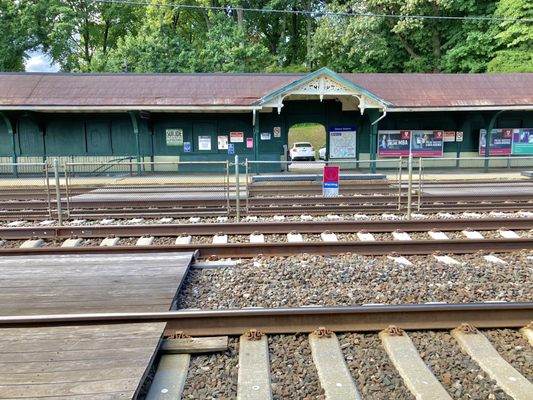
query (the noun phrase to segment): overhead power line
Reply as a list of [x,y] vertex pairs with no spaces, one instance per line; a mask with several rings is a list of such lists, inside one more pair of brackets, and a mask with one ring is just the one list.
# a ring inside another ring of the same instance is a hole
[[350,17],[374,17],[396,19],[415,19],[438,20],[456,20],[479,21],[506,22],[527,23],[533,23],[533,19],[525,18],[521,19],[477,16],[442,16],[420,15],[403,15],[387,14],[340,12],[297,10],[264,9],[227,6],[206,6],[170,3],[154,3],[145,1],[125,0],[84,0],[93,3],[101,3],[125,5],[140,6],[166,7],[186,9],[212,10],[215,11],[238,11],[262,13],[292,14],[301,15],[325,16]]

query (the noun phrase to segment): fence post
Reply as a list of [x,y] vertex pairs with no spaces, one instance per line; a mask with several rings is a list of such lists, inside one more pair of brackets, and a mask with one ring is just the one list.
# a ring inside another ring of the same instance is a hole
[[401,210],[401,204],[402,184],[402,179],[403,161],[402,156],[400,156],[399,159],[399,164],[398,183],[398,210]]
[[227,216],[229,217],[231,212],[230,195],[230,161],[226,160],[225,170],[224,185],[225,194],[227,205],[226,203],[227,209]]
[[420,211],[421,207],[421,201],[422,183],[422,176],[423,166],[422,168],[423,159],[421,158],[419,158],[419,182],[418,193],[417,210]]
[[248,177],[249,171],[249,167],[248,160],[246,157],[245,162],[245,182],[246,188],[245,192],[246,194],[246,198],[245,202],[246,206],[245,207],[246,213],[248,213],[249,205],[249,175]]
[[53,165],[55,181],[56,194],[57,210],[58,219],[58,223],[61,227],[62,223],[62,213],[61,194],[60,187],[59,166],[59,162],[57,158],[56,157],[53,161]]
[[47,200],[49,215],[50,220],[52,217],[52,211],[51,198],[49,176],[49,165],[48,163],[44,163],[44,169],[45,179],[47,198]]
[[409,154],[408,163],[408,189],[407,210],[407,219],[411,219],[412,194],[412,178],[413,168],[412,161],[413,161],[411,153]]
[[239,223],[240,221],[240,192],[239,171],[239,156],[235,154],[235,189],[236,193],[235,197],[236,203],[236,222]]

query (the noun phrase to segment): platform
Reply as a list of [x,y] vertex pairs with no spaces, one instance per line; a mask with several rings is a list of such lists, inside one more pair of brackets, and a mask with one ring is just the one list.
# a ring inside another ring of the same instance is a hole
[[[73,399],[132,399],[138,392],[158,347],[165,324],[159,323],[27,328],[0,328],[0,398],[32,399],[36,398]],[[139,254],[34,256],[4,257],[0,260],[0,316],[112,312],[153,312],[169,310],[192,261],[193,253],[137,253]]]
[[529,178],[533,178],[533,171],[523,171],[522,170],[521,175]]
[[[287,173],[285,174],[265,174],[253,176],[251,177],[252,183],[261,182],[281,182],[304,181],[311,181],[311,182],[324,180],[322,174],[291,174]],[[383,180],[387,178],[385,174],[347,174],[341,173],[339,177],[341,181],[365,180]]]

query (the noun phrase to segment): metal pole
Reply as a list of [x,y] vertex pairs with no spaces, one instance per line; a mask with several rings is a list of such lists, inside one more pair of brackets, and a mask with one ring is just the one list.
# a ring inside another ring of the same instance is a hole
[[420,211],[421,207],[421,201],[422,183],[422,173],[423,169],[422,167],[423,159],[421,158],[419,158],[419,182],[418,193],[417,210]]
[[62,223],[62,214],[61,195],[60,188],[59,167],[59,162],[56,157],[53,162],[54,173],[55,179],[56,197],[57,207],[58,223],[61,227]]
[[403,161],[402,156],[400,156],[399,161],[399,165],[398,184],[398,210],[401,210],[401,204],[402,184],[402,179]]
[[245,160],[245,172],[246,194],[245,205],[246,203],[245,210],[246,208],[246,213],[248,213],[249,205],[249,182],[248,178],[249,179],[248,175],[249,173],[249,165],[247,157]]
[[238,155],[235,155],[235,182],[236,198],[235,196],[236,202],[236,222],[239,223],[240,221],[240,192],[239,171],[239,159]]
[[230,200],[230,164],[229,160],[226,160],[225,182],[225,194],[227,202],[227,213],[228,217],[229,217],[231,209]]
[[411,212],[412,192],[412,174],[413,170],[412,165],[412,157],[411,150],[409,154],[408,165],[408,175],[409,173],[408,180],[408,189],[407,210],[407,219],[411,219]]
[[48,169],[50,164],[46,163],[44,165],[45,180],[47,197],[47,200],[49,215],[50,220],[52,217],[51,195],[50,192],[49,173]]
[[70,218],[70,177],[68,174],[67,162],[63,164],[65,183],[66,203],[67,208],[66,213],[68,218]]

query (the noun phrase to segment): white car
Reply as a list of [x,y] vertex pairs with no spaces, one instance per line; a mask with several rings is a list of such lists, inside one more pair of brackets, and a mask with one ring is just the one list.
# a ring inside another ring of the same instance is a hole
[[325,162],[326,158],[326,149],[325,145],[319,149],[319,158],[320,160],[324,160]]
[[313,147],[311,143],[307,142],[295,142],[292,146],[289,151],[289,155],[291,160],[295,161],[300,160],[306,160],[315,161],[315,152]]

